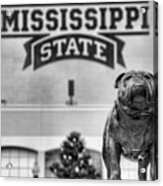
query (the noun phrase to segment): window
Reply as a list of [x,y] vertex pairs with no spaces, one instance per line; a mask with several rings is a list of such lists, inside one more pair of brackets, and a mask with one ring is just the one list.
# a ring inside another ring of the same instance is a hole
[[[52,178],[57,177],[50,171],[49,167],[54,163],[59,163],[61,165],[60,153],[60,149],[56,149],[46,152],[45,157],[45,177]],[[101,153],[97,151],[89,149],[86,149],[86,154],[91,156],[93,166],[95,167],[98,173],[100,173],[100,174],[102,178],[102,168]]]
[[37,152],[29,149],[13,147],[3,147],[1,151],[1,176],[8,177],[33,177],[32,169],[33,169],[35,161],[37,160]]

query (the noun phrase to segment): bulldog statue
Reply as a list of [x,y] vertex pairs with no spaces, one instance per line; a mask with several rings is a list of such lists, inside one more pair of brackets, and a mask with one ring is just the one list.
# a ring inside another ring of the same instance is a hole
[[131,160],[138,160],[138,174],[139,180],[146,180],[147,176],[147,168],[150,163],[150,172],[151,180],[155,180],[157,176],[156,175],[157,170],[156,163],[157,159],[156,146],[156,135],[157,124],[155,118],[155,93],[154,78],[152,74],[147,72],[141,71],[129,71],[129,72],[120,74],[117,78],[115,82],[115,86],[118,90],[118,95],[116,100],[114,106],[111,111],[106,122],[103,138],[103,158],[107,169],[107,173],[108,179],[117,180],[121,179],[121,172],[120,163],[121,155],[123,155]]

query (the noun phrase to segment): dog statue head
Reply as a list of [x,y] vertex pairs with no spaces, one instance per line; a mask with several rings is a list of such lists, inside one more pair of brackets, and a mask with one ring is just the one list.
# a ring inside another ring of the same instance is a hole
[[124,106],[137,110],[143,110],[147,108],[153,103],[154,99],[154,78],[152,74],[148,72],[140,71],[135,71],[133,70],[128,72],[120,74],[117,78],[115,82],[115,88],[118,88],[118,101]]

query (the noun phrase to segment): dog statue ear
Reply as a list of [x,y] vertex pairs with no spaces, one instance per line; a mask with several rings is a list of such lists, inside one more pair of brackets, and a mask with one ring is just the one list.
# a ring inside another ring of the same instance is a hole
[[122,73],[116,78],[114,87],[117,88],[118,88],[119,81],[120,81],[125,74],[126,73]]
[[150,79],[154,80],[154,78],[153,74],[152,74],[148,72],[149,73],[145,73],[144,77],[145,75],[146,78],[152,80]]

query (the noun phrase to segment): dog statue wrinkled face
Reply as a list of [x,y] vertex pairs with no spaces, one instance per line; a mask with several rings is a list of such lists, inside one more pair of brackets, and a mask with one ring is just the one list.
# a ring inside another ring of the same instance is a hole
[[131,108],[137,110],[142,110],[149,107],[153,102],[154,94],[154,79],[152,74],[146,72],[140,71],[128,71],[130,72],[120,74],[117,78],[115,84],[115,88],[118,88],[118,100],[123,106]]

